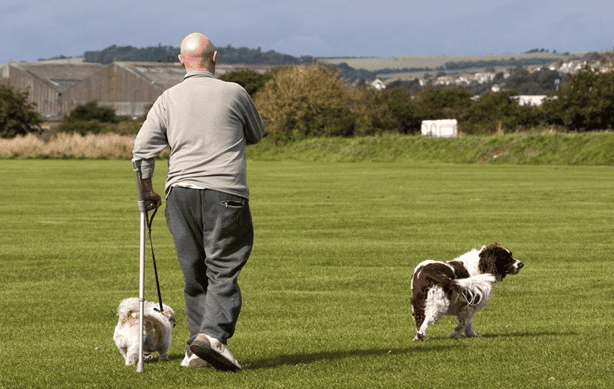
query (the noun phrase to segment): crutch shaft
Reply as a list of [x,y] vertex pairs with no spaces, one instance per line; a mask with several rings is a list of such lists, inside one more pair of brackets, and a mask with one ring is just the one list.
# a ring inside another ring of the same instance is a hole
[[144,332],[144,318],[145,274],[146,234],[147,214],[145,208],[144,201],[139,201],[140,217],[140,242],[139,287],[139,353],[137,365],[137,372],[143,372],[144,356],[143,344]]

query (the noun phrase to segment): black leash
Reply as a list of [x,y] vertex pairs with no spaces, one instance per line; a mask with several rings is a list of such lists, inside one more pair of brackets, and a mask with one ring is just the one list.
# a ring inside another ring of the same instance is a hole
[[[152,226],[153,220],[157,212],[158,208],[155,208],[150,219],[146,212],[147,225],[149,233],[149,237],[152,255],[152,260],[155,274],[157,290],[159,301],[160,310],[158,310],[161,314],[163,311],[163,306],[160,286],[155,257],[153,245],[152,234]],[[158,309],[153,308],[156,310]]]

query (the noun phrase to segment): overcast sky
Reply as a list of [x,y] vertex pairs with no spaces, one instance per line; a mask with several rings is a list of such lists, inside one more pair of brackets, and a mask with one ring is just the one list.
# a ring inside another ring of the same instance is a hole
[[70,0],[0,0],[0,63],[12,61],[29,61],[61,55],[78,56],[89,50],[100,50],[114,44],[144,47],[161,44],[178,47],[183,36],[193,31],[200,31],[207,35],[219,46],[262,48],[296,56],[373,56],[377,57],[517,53],[537,48],[560,52],[605,51],[614,48],[614,0],[432,0],[428,1],[400,0],[262,0],[174,1],[160,0],[106,1]]

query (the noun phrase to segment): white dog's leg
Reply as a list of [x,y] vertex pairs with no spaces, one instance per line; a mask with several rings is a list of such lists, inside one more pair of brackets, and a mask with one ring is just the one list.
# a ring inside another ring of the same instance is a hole
[[168,329],[168,333],[167,334],[162,341],[162,344],[160,345],[159,356],[159,360],[163,360],[164,361],[168,360],[168,353],[171,346],[172,340],[172,334],[171,329]]
[[129,347],[126,354],[125,355],[125,365],[132,365],[138,362],[138,346],[135,347]]
[[425,340],[427,328],[432,324],[436,323],[448,310],[450,303],[442,289],[438,287],[434,287],[428,291],[425,307],[425,319],[415,337],[413,341],[420,341]]
[[168,341],[164,343],[160,352],[160,356],[159,359],[162,360],[168,360],[168,355],[170,347],[171,347],[172,337],[169,336]]

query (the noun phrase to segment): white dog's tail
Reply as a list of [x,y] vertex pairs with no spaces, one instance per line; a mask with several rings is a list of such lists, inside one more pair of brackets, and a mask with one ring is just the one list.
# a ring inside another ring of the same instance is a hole
[[455,283],[461,287],[464,291],[461,295],[465,302],[470,305],[479,305],[487,302],[491,295],[493,285],[496,281],[495,275],[488,273],[484,273],[472,277],[454,280]]

